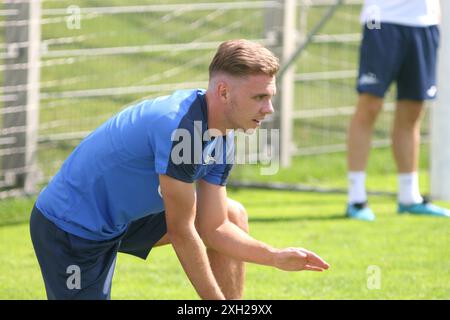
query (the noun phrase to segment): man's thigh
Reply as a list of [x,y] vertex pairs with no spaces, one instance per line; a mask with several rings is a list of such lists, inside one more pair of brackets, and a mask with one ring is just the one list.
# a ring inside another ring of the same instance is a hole
[[119,252],[130,254],[136,256],[145,260],[153,247],[160,246],[168,243],[167,231],[165,215],[164,211],[159,213],[146,216],[131,223],[121,241]]
[[30,231],[33,244],[43,277],[48,299],[66,300],[71,299],[77,299],[102,300],[110,298],[111,281],[114,269],[117,250],[119,244],[118,240],[104,241],[94,241],[83,239],[68,233],[59,228],[44,216],[38,209],[34,207],[30,220]]
[[387,23],[382,23],[380,29],[370,29],[365,25],[363,32],[363,37],[360,48],[359,67],[359,71],[357,85],[357,90],[360,94],[364,93],[371,94],[378,97],[383,98],[391,83],[396,78],[402,64],[405,53],[405,38],[402,32],[401,26]]

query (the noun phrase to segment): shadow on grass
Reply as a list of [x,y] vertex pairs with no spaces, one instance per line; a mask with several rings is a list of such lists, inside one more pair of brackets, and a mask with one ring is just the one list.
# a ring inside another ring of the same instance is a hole
[[305,215],[291,216],[263,217],[259,217],[249,218],[249,222],[262,222],[262,223],[295,221],[316,221],[339,220],[343,220],[348,218],[343,214],[341,213],[337,214],[327,215]]
[[[264,223],[277,222],[300,221],[316,221],[339,220],[343,220],[348,218],[342,213],[336,213],[338,214],[324,215],[308,215],[286,216],[282,216],[260,217],[250,217],[249,222],[258,222]],[[29,219],[23,219],[25,220],[9,221],[0,222],[0,228],[5,227],[20,225],[27,224],[29,223]]]
[[27,224],[29,223],[29,219],[25,219],[27,220],[10,221],[8,221],[0,222],[0,228],[5,227],[15,226],[20,225]]

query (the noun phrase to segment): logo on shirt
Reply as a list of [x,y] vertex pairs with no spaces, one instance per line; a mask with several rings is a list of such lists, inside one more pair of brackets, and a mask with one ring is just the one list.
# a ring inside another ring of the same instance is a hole
[[427,91],[427,95],[430,97],[434,97],[436,95],[437,91],[437,87],[433,85],[433,86],[430,87]]
[[[215,152],[217,145],[217,143],[218,139],[215,139],[207,145],[203,153],[203,165],[207,165],[212,164],[217,162],[215,158],[212,156],[213,152]],[[219,144],[219,148],[223,147],[221,146],[223,145]],[[220,149],[218,153],[220,154]]]
[[204,158],[204,162],[203,164],[205,165],[212,164],[216,162],[216,159],[210,155],[209,154]]
[[376,75],[373,73],[368,73],[364,74],[360,77],[359,82],[360,85],[371,85],[376,84],[379,82]]
[[163,198],[160,185],[158,185],[158,189],[157,190],[160,197]]

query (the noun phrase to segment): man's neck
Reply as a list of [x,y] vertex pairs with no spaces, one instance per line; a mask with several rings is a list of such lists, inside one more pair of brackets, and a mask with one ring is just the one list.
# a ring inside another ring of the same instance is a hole
[[205,95],[207,107],[207,122],[209,130],[220,131],[221,135],[224,136],[227,134],[227,128],[225,119],[223,111],[220,107],[218,102],[206,91]]

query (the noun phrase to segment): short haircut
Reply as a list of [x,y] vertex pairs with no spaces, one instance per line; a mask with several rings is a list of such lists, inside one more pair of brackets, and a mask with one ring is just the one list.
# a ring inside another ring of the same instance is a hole
[[243,76],[259,74],[265,74],[273,77],[278,71],[280,67],[278,58],[269,50],[263,46],[257,43],[242,39],[237,40],[231,40],[221,43],[209,67],[209,76],[210,78],[219,73],[225,73],[234,76]]

